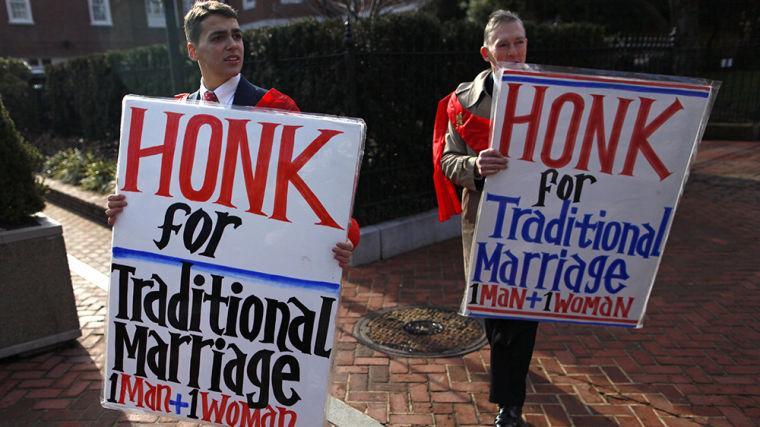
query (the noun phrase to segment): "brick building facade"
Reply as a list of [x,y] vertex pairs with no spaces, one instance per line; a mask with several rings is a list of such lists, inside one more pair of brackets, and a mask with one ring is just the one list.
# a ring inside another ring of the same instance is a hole
[[[132,48],[166,41],[165,22],[162,0],[1,0],[4,4],[0,9],[0,57],[14,57],[24,59],[35,72],[41,72],[45,64],[91,53]],[[245,29],[284,23],[293,18],[312,15],[314,11],[302,0],[227,0],[228,4],[239,11],[240,25]],[[179,16],[189,9],[194,0],[176,0],[178,8],[183,8]]]

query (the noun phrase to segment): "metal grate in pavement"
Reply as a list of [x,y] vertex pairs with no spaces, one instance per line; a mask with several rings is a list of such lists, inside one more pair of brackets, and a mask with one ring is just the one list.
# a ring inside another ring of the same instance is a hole
[[354,335],[359,342],[371,348],[387,354],[406,357],[449,357],[461,355],[477,350],[487,342],[481,322],[475,319],[461,316],[453,310],[428,306],[411,306],[387,309],[371,313],[359,320],[354,328]]

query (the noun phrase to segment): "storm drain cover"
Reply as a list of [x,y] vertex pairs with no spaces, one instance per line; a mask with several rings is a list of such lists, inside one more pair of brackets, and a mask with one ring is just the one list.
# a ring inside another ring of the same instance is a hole
[[361,343],[373,349],[392,355],[407,357],[448,357],[462,355],[477,350],[487,342],[482,325],[478,320],[461,316],[455,311],[436,307],[420,306],[411,307],[400,307],[373,312],[360,319],[355,326],[354,335]]

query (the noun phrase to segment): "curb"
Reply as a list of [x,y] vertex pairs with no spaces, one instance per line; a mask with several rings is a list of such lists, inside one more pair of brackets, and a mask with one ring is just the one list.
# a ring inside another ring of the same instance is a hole
[[709,122],[705,131],[704,139],[732,140],[735,141],[756,141],[760,140],[760,122],[741,122],[737,123],[725,122]]
[[50,202],[82,216],[93,221],[109,227],[105,213],[106,204],[108,195],[103,195],[87,191],[72,185],[48,178],[44,178],[44,182],[48,189],[45,197]]
[[369,416],[352,407],[346,403],[332,396],[328,396],[326,415],[326,419],[329,423],[338,427],[380,427],[384,425]]
[[460,236],[461,232],[459,214],[444,222],[439,222],[437,208],[429,211],[361,228],[361,241],[352,258],[351,266],[358,266],[389,258],[415,249]]

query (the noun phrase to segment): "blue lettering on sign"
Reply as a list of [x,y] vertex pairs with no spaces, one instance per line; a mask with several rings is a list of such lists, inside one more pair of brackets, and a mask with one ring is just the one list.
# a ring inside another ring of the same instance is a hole
[[185,402],[182,401],[182,395],[178,393],[176,399],[178,400],[170,400],[169,403],[170,405],[174,406],[176,414],[180,414],[182,408],[189,407],[189,403]]

